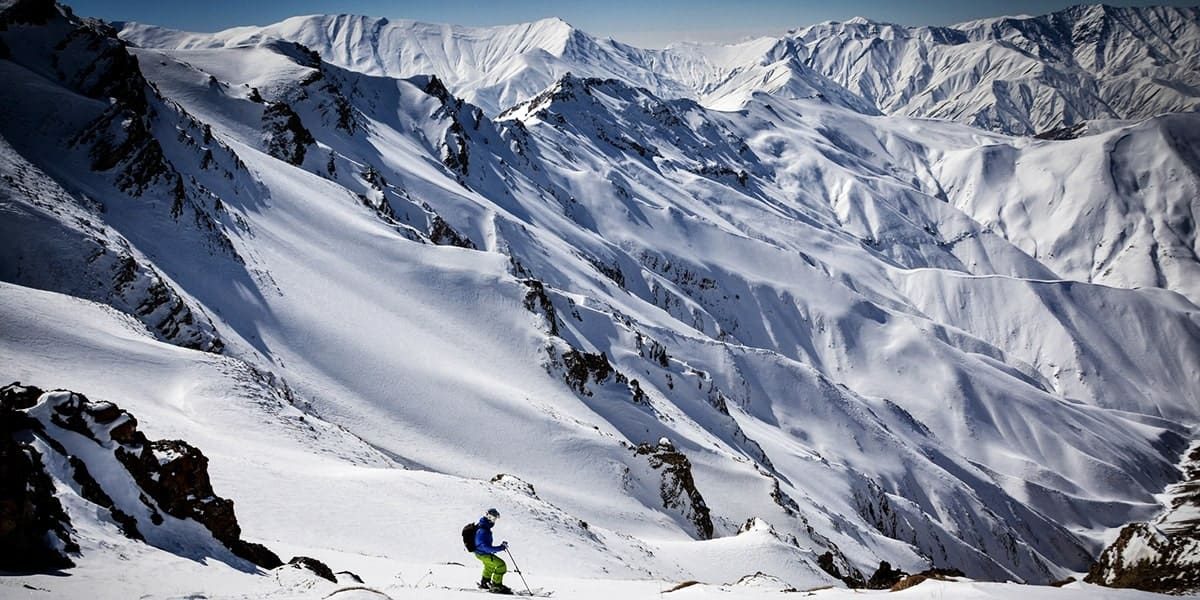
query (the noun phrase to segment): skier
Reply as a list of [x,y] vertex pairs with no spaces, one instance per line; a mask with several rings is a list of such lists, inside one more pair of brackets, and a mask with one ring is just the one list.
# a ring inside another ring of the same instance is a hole
[[507,550],[507,541],[502,541],[499,546],[493,546],[492,528],[500,515],[497,509],[491,507],[484,516],[478,521],[475,538],[475,557],[483,563],[482,577],[479,583],[479,588],[498,594],[513,594],[512,590],[503,584],[503,578],[508,569],[504,560],[496,555],[500,552]]

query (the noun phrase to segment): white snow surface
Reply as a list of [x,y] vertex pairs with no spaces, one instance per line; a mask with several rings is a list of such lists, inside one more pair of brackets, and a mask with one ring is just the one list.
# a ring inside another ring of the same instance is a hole
[[[75,135],[108,104],[78,93],[46,66],[66,23],[9,26],[0,97],[0,211],[8,227],[0,302],[0,375],[114,402],[135,415],[150,438],[184,438],[208,455],[216,493],[235,500],[244,535],[281,553],[315,556],[395,597],[460,597],[477,567],[459,545],[458,528],[492,505],[526,575],[570,598],[653,595],[687,578],[704,582],[671,595],[746,598],[772,592],[729,584],[760,571],[798,589],[843,585],[816,565],[826,551],[869,576],[882,559],[908,571],[947,565],[978,579],[1043,583],[1081,572],[1122,524],[1151,518],[1200,417],[1200,332],[1195,231],[1198,115],[1180,114],[1126,124],[1075,141],[1034,141],[944,121],[881,115],[796,57],[803,36],[652,56],[614,42],[596,42],[556,19],[506,28],[474,29],[347,17],[298,17],[274,26],[189,35],[136,24],[122,29],[146,78],[154,139],[182,178],[187,205],[173,216],[171,190],[157,181],[139,196],[120,189],[116,170],[94,171]],[[289,570],[246,574],[211,556],[183,558],[168,540],[128,541],[54,473],[83,550],[72,577],[25,576],[0,579],[6,597],[42,588],[67,597],[204,594],[210,597],[324,597],[338,587]],[[211,323],[226,345],[220,356],[156,340],[141,321],[86,299],[78,270],[88,254],[85,237],[121,247]],[[661,478],[633,448],[665,437],[688,458],[718,539],[701,540],[688,510],[663,503]],[[896,597],[1142,597],[1080,584],[1061,589],[972,582],[927,582]],[[268,103],[286,103],[315,140],[297,166],[270,155],[256,91]],[[563,357],[572,349],[603,355],[625,377],[567,385]],[[747,88],[721,71],[763,51],[783,53],[765,69],[793,87]],[[589,72],[562,58],[598,43],[612,72]],[[734,83],[737,111],[717,110],[717,82]],[[483,109],[441,94],[430,74]],[[320,52],[323,65],[281,39],[298,40]],[[476,248],[444,245],[448,226]],[[527,280],[543,282],[548,312]],[[653,75],[671,60],[674,80]]]

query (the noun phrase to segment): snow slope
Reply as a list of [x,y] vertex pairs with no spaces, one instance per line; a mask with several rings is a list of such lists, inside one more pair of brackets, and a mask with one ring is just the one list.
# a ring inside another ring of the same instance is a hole
[[[217,491],[234,497],[248,536],[278,549],[318,557],[340,571],[350,571],[391,597],[440,598],[476,597],[459,589],[473,581],[475,572],[452,536],[465,505],[499,505],[530,584],[575,597],[608,597],[617,592],[635,597],[660,593],[678,581],[698,577],[713,584],[688,587],[687,597],[755,598],[779,592],[768,581],[734,583],[753,570],[786,573],[780,586],[819,587],[823,579],[798,573],[786,545],[762,530],[710,542],[648,544],[598,528],[580,529],[578,521],[518,488],[405,469],[356,437],[292,406],[261,374],[236,359],[165,345],[131,317],[89,301],[0,283],[0,357],[11,373],[23,380],[51,379],[94,390],[94,396],[117,400],[138,417],[140,427],[154,437],[187,437],[205,449]],[[58,597],[123,598],[148,592],[164,596],[202,594],[214,598],[322,598],[357,585],[348,578],[336,584],[283,567],[263,576],[205,556],[180,557],[172,546],[156,547],[122,538],[115,524],[100,517],[64,474],[58,477],[59,496],[73,519],[73,533],[83,550],[70,578],[51,574],[10,576],[0,580],[6,598],[39,598],[50,592]],[[901,597],[936,598],[955,593],[987,598],[1019,593],[1057,599],[1157,597],[1075,583],[1062,589],[1004,584],[927,582]],[[822,588],[817,597],[836,599],[851,591]]]
[[[934,167],[949,200],[981,224],[994,230],[1065,277],[1127,288],[1158,287],[1175,290],[1195,302],[1200,302],[1200,273],[1197,269],[1198,242],[1194,225],[1200,212],[1200,176],[1197,169],[1196,119],[1191,115],[1166,115],[1087,138],[1058,142],[1034,142],[1026,146],[1004,144],[947,153]],[[1091,233],[1080,237],[1079,230]]]
[[[1095,231],[1088,226],[1027,228],[1007,194],[1041,194],[1028,222],[1065,204],[1088,212],[1074,188],[1032,188],[1112,163],[1116,138],[1150,151],[1119,154],[1122,172],[1147,174],[1137,190],[1120,177],[1087,184],[1111,199],[1104,219],[1159,231],[1157,218],[1180,230],[1194,200],[1167,183],[1196,173],[1187,135],[1196,115],[1179,115],[1072,141],[1030,141],[945,122],[878,116],[826,99],[748,91],[739,111],[719,111],[622,82],[561,75],[497,118],[451,94],[451,79],[336,66],[302,46],[245,28],[194,42],[146,26],[120,71],[118,94],[91,88],[65,72],[96,57],[61,40],[92,36],[111,45],[114,32],[55,12],[45,23],[11,22],[0,38],[13,54],[0,62],[10,84],[0,91],[4,214],[21,215],[10,248],[45,247],[55,252],[4,254],[3,364],[26,384],[69,389],[128,408],[158,437],[181,436],[210,454],[218,491],[237,500],[243,527],[252,540],[385,571],[371,556],[426,568],[463,557],[453,532],[483,506],[499,504],[527,569],[574,578],[693,578],[719,585],[761,569],[799,588],[870,575],[882,559],[909,571],[953,566],[976,578],[1044,583],[1083,571],[1120,525],[1152,516],[1198,419],[1200,327],[1186,260],[1162,272],[1162,289],[1121,289],[1087,281],[1138,284],[1148,275],[1131,259],[1109,280],[1075,266]],[[183,349],[156,340],[113,311],[52,292],[84,297],[128,311],[118,298],[80,284],[91,241],[120,247],[220,335],[222,355]],[[1040,180],[992,165],[993,153],[1029,156],[1052,174]],[[87,537],[82,559],[126,544],[111,529]],[[553,21],[522,29],[527,49],[557,40]],[[1059,263],[1022,237],[1028,229],[1071,252]],[[837,575],[817,566],[827,552]]]

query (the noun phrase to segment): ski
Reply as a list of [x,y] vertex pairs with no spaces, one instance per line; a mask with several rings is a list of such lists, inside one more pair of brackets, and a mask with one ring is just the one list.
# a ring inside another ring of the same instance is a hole
[[352,586],[338,589],[326,595],[324,598],[328,600],[338,600],[338,595],[347,592],[368,592],[376,595],[382,598],[391,600],[392,596],[376,588],[365,586]]
[[[523,590],[513,590],[511,595],[516,596],[531,597],[548,598],[552,596],[554,592],[545,590],[544,588],[533,588],[529,591]],[[502,597],[510,594],[500,594],[492,592],[488,590],[476,588],[445,588],[460,591],[466,591]]]

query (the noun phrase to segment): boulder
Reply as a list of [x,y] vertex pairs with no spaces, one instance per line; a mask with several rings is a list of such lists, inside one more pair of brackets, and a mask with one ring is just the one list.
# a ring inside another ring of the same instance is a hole
[[289,561],[288,565],[311,572],[315,575],[334,583],[338,583],[337,577],[334,573],[331,568],[321,561],[314,558],[303,556],[296,556]]

